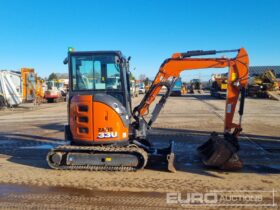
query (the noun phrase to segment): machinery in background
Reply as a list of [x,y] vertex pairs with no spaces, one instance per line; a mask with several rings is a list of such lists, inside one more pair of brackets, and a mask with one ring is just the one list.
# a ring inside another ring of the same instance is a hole
[[22,92],[22,98],[23,102],[34,102],[34,104],[40,104],[43,100],[44,95],[43,84],[43,80],[40,79],[35,72],[36,71],[32,68],[21,68],[21,72]]
[[202,84],[200,79],[192,79],[190,82],[189,89],[189,93],[195,94],[200,93],[200,94],[203,93]]
[[225,74],[212,74],[210,81],[209,80],[210,86],[210,94],[212,97],[223,98],[225,99],[226,97],[227,91],[228,73],[223,73]]
[[175,83],[171,91],[170,97],[171,96],[181,96],[182,94],[182,90],[183,84],[181,78],[178,78]]
[[145,83],[145,93],[147,93],[150,88],[152,84],[152,82],[148,79],[146,79],[144,85]]
[[37,82],[35,70],[32,68],[23,68],[21,69],[22,87],[22,98],[23,102],[32,102],[35,100],[36,96],[36,80]]
[[248,88],[247,92],[248,96],[260,98],[271,98],[280,101],[280,98],[279,85],[275,75],[274,71],[270,69],[267,70],[262,73],[262,74],[251,77],[250,76]]
[[[175,157],[174,150],[174,144],[173,140],[167,148],[156,148],[147,138],[147,133],[157,118],[182,71],[188,70],[212,68],[222,68],[229,67],[229,79],[227,89],[227,93],[223,138],[213,131],[209,140],[199,147],[198,151],[203,162],[207,166],[223,169],[240,169],[243,165],[237,153],[239,149],[238,136],[242,130],[241,123],[244,108],[245,96],[245,90],[248,80],[248,71],[249,59],[245,48],[235,50],[217,51],[190,51],[183,53],[176,53],[163,62],[149,89],[139,104],[132,111],[129,83],[129,61],[118,51],[105,51],[75,52],[70,48],[64,63],[68,63],[69,79],[68,123],[65,127],[65,139],[72,143],[69,145],[65,145],[54,148],[47,154],[47,162],[51,168],[56,169],[123,171],[132,171],[144,168],[148,162],[154,158],[166,162],[168,171],[175,172],[174,161]],[[197,56],[202,56],[237,51],[236,58],[193,58]],[[107,81],[112,75],[120,77],[119,83],[113,88],[108,88]],[[161,97],[153,110],[149,110],[151,105],[155,100],[162,87],[166,87],[166,92]],[[240,97],[239,111],[240,119],[234,123],[235,110]],[[147,118],[149,111],[152,117]]]
[[145,86],[144,82],[141,82],[139,85],[139,94],[145,94],[146,90],[145,91]]
[[186,82],[183,82],[182,84],[181,93],[182,95],[186,95],[188,92],[188,86]]
[[43,85],[44,84],[44,80],[38,77],[37,76],[36,74],[35,92],[35,100],[33,101],[34,103],[34,105],[41,105],[39,104],[43,103],[44,95],[44,91],[45,93]]
[[53,80],[49,81],[46,81],[46,89],[44,93],[44,97],[47,101],[48,103],[59,102],[64,101],[66,97],[67,93],[67,88],[62,81],[58,80]]
[[130,89],[131,97],[138,97],[139,95],[139,84],[137,84],[135,80],[130,80]]
[[33,68],[22,68],[20,72],[14,71],[0,71],[0,106],[14,107],[22,103],[34,102],[35,104],[39,104],[42,100],[44,95],[43,86],[43,81],[38,77]]
[[22,103],[21,90],[21,76],[20,72],[10,71],[3,70],[1,71],[0,72],[0,108],[7,107],[12,107],[20,105]]
[[63,96],[64,100],[67,95],[69,91],[69,79],[59,79],[57,80],[58,86],[58,88],[61,92],[62,98]]
[[43,86],[44,80],[43,80],[38,77],[36,79],[36,87],[35,85],[36,89],[36,96],[42,98],[43,100],[44,96],[44,91]]

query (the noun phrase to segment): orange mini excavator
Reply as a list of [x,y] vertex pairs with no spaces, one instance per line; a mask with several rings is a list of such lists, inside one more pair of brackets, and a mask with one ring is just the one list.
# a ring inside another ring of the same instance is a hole
[[[50,167],[56,169],[76,169],[122,171],[131,171],[145,168],[149,158],[160,157],[167,163],[169,171],[175,172],[174,161],[175,156],[173,151],[174,141],[170,142],[170,146],[166,148],[156,148],[146,139],[147,131],[156,120],[181,72],[186,70],[229,67],[224,130],[223,137],[213,132],[209,140],[199,147],[198,151],[204,164],[208,166],[225,169],[238,169],[242,167],[242,162],[237,154],[239,148],[238,136],[241,131],[241,121],[243,113],[245,96],[245,90],[248,80],[248,69],[249,61],[247,53],[244,48],[233,50],[218,51],[214,50],[208,51],[189,51],[185,53],[176,53],[163,62],[151,86],[144,96],[140,104],[132,110],[129,84],[129,64],[130,56],[127,60],[119,51],[105,51],[75,52],[71,48],[68,52],[68,56],[63,62],[69,66],[69,80],[68,123],[65,127],[65,138],[72,144],[57,147],[48,152],[47,161]],[[147,122],[145,118],[151,105],[164,85],[168,91],[162,95],[151,114],[151,119]],[[230,53],[238,53],[235,58],[205,58],[206,55],[213,55],[219,53]],[[240,98],[239,108],[240,122],[233,123],[235,109]]]

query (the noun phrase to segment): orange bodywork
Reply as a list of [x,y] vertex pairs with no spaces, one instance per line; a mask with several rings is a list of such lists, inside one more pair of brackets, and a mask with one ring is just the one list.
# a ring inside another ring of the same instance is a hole
[[[242,47],[235,58],[182,58],[181,53],[177,53],[173,54],[172,58],[163,63],[159,70],[159,71],[154,80],[152,86],[154,86],[162,82],[168,81],[174,78],[178,78],[181,72],[187,70],[201,69],[216,68],[222,68],[229,67],[226,107],[225,118],[225,123],[224,128],[226,132],[230,132],[231,128],[240,128],[240,124],[233,124],[233,118],[240,91],[242,87],[246,87],[248,82],[248,73],[249,59],[246,50]],[[143,116],[146,114],[150,104],[153,102],[161,89],[161,86],[157,86],[159,87],[154,88],[145,102],[144,106],[139,110],[140,115]]]
[[29,81],[29,78],[31,74],[34,74],[35,76],[35,70],[32,68],[21,68],[22,84],[22,93],[23,101],[29,101],[31,97],[32,99],[34,94],[33,93],[35,90],[34,84],[32,84],[32,81]]
[[73,136],[74,141],[81,141],[84,143],[99,143],[110,143],[118,141],[124,141],[128,140],[128,129],[123,123],[121,118],[118,113],[109,106],[103,103],[99,102],[94,102],[94,96],[88,95],[78,95],[72,97],[70,105],[70,129]]

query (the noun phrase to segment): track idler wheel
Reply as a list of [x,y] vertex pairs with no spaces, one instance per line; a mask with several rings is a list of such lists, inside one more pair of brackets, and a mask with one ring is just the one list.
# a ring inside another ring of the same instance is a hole
[[201,159],[204,164],[205,165],[210,167],[217,168],[225,170],[238,170],[242,168],[243,167],[243,163],[240,159],[237,153],[239,149],[238,141],[236,136],[234,134],[230,134],[228,133],[224,134],[224,138],[219,137],[217,133],[213,132],[209,140],[197,148],[197,150]]
[[63,155],[61,152],[58,152],[56,153],[51,156],[51,160],[54,164],[59,165],[60,165],[62,161]]

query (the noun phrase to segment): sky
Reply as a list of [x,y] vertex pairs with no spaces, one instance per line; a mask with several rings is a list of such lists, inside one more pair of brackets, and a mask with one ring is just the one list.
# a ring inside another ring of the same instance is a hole
[[[67,73],[67,66],[63,65],[63,60],[66,56],[68,47],[74,47],[76,51],[97,50],[121,50],[126,57],[131,56],[131,71],[137,78],[142,73],[152,79],[157,72],[161,63],[175,52],[185,52],[189,50],[216,50],[233,49],[245,47],[248,52],[250,60],[250,65],[280,65],[280,0],[213,0],[209,1],[196,0],[81,0],[0,0],[0,69],[18,70],[22,67],[33,67],[40,77],[45,77],[54,72]],[[209,70],[184,72],[181,77],[186,81],[199,77],[204,80],[209,79],[211,74],[215,72],[224,72],[228,69],[216,70]]]

